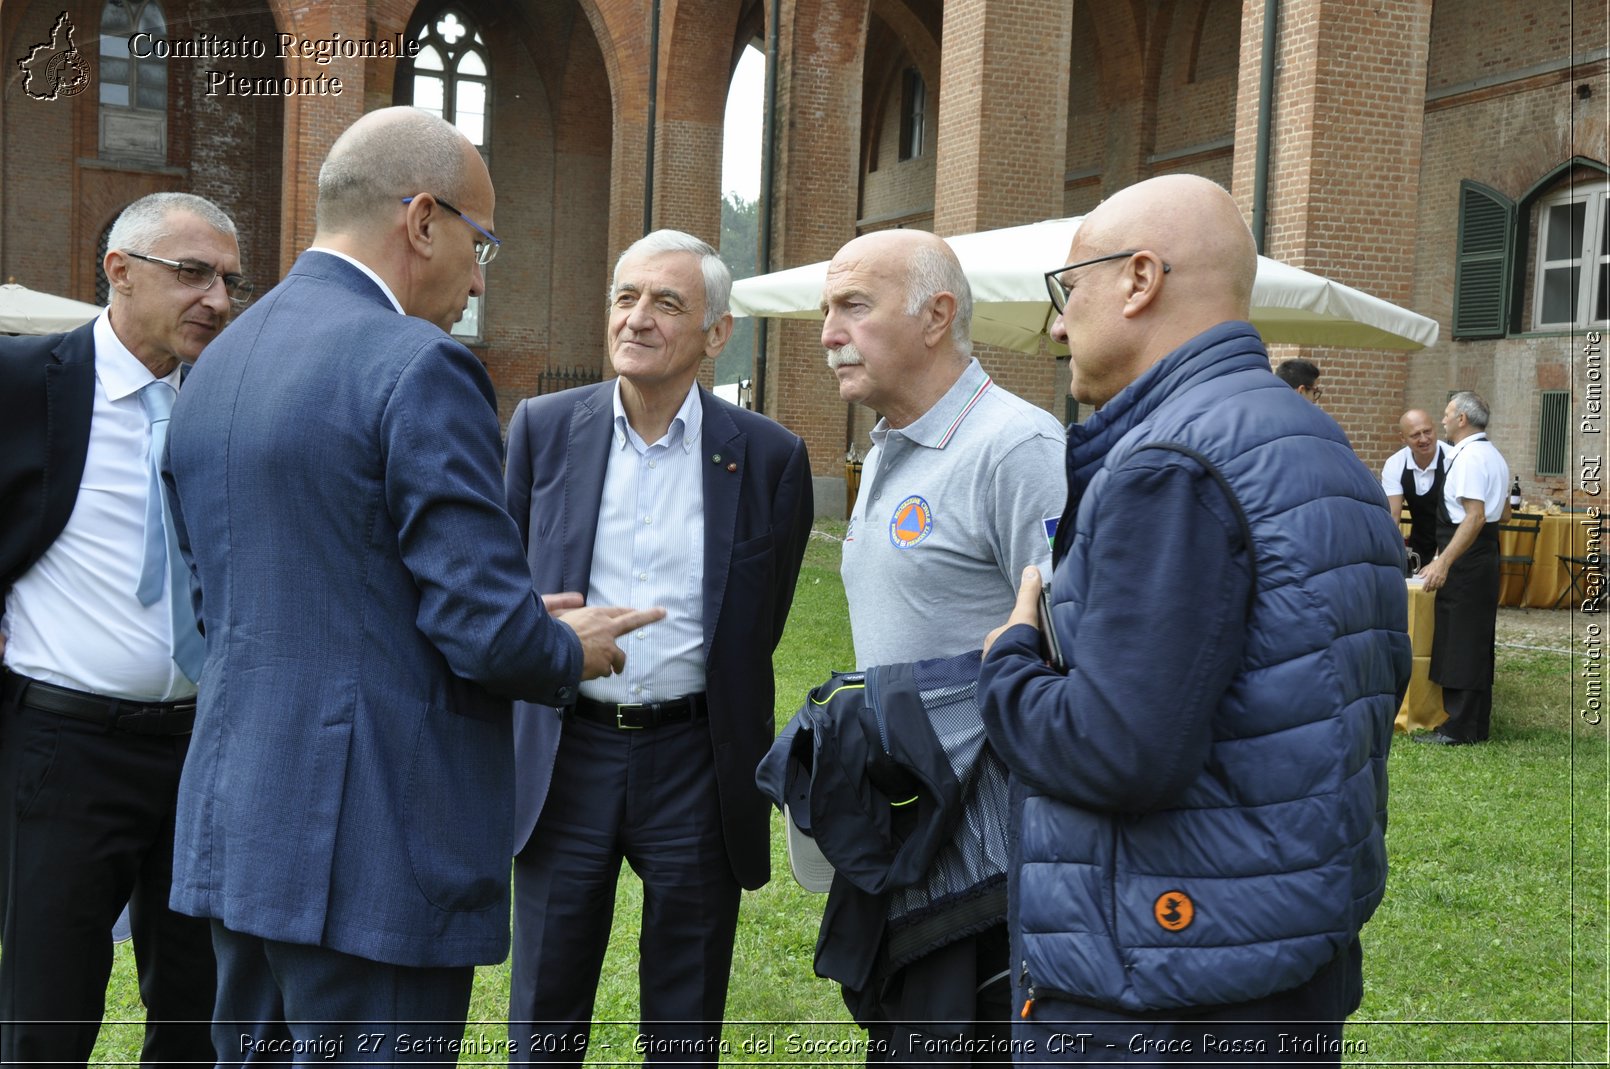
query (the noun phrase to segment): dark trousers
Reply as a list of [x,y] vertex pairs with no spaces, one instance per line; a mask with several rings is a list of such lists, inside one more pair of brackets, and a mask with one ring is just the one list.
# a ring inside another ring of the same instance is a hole
[[1450,569],[1446,585],[1437,593],[1430,679],[1443,688],[1443,702],[1449,718],[1435,730],[1440,734],[1464,743],[1487,741],[1489,733],[1495,660],[1496,617],[1501,585],[1496,527],[1489,526]]
[[474,971],[473,966],[425,968],[379,963],[326,948],[281,942],[235,933],[214,920],[212,931],[219,967],[219,989],[212,1033],[220,1067],[262,1064],[320,1065],[334,1063],[403,1064],[456,1064],[466,1022]]
[[1025,1017],[1013,1021],[1014,1062],[1089,1066],[1143,1063],[1206,1067],[1245,1063],[1301,1066],[1342,1064],[1342,1022],[1359,1004],[1362,993],[1361,947],[1356,939],[1313,977],[1300,986],[1262,998],[1232,1005],[1129,1014],[1071,1002],[1037,999]]
[[708,725],[702,720],[630,732],[572,718],[565,723],[548,794],[534,834],[514,861],[515,921],[510,1013],[511,1063],[580,1064],[585,1051],[598,980],[612,925],[615,891],[623,857],[643,881],[643,905],[638,957],[642,1025],[647,1063],[716,1063],[741,892],[726,855]]
[[911,1069],[927,1065],[1001,1064],[1009,1060],[1012,1009],[1007,930],[1004,924],[949,944],[902,968],[884,982],[876,998],[850,1007],[868,1029],[866,1063],[896,1065]]
[[178,779],[189,742],[188,735],[134,735],[17,704],[21,681],[7,673],[0,697],[0,787],[4,800],[0,852],[3,922],[0,949],[0,1060],[6,1064],[52,1062],[82,1065],[90,1058],[102,1018],[113,956],[112,927],[128,902],[140,991],[147,1012],[142,1065],[210,1064],[214,1056],[209,1033],[216,970],[207,923],[168,909]]
[[1463,743],[1486,742],[1489,738],[1493,696],[1491,686],[1483,688],[1466,689],[1443,687],[1443,706],[1449,718],[1436,729],[1439,733]]

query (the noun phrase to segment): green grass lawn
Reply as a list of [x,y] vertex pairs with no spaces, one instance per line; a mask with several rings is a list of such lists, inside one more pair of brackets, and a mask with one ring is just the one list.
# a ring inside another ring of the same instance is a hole
[[[1607,1060],[1607,836],[1610,832],[1606,729],[1582,721],[1584,656],[1499,647],[1494,737],[1490,745],[1458,749],[1409,745],[1401,736],[1391,755],[1390,875],[1386,899],[1365,931],[1365,1001],[1347,1031],[1352,1065],[1605,1065]],[[834,983],[814,977],[811,964],[824,896],[806,894],[788,875],[778,819],[774,817],[773,882],[744,897],[725,1032],[732,1062],[860,1063],[859,1030],[850,1023]],[[777,662],[777,723],[784,723],[810,687],[853,661],[835,540],[844,525],[822,524],[829,537],[812,539]],[[620,882],[615,926],[596,1009],[594,1063],[635,1063],[637,882],[628,869]],[[469,1035],[500,1042],[506,1037],[507,964],[477,971]],[[108,1021],[141,1021],[131,947],[119,945],[107,1009]],[[96,1051],[97,1064],[138,1064],[139,1024],[108,1023]],[[464,1057],[459,1064],[501,1064],[504,1059]]]

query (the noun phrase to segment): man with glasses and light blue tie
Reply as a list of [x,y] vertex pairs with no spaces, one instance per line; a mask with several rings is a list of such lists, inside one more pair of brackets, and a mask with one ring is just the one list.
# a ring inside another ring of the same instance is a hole
[[174,802],[193,720],[204,648],[157,471],[183,366],[194,361],[252,292],[241,272],[235,225],[215,204],[186,193],[158,193],[133,202],[113,224],[104,261],[111,296],[108,310],[73,333],[0,342],[0,584],[4,670],[0,693],[0,836],[4,921],[0,948],[0,1061],[85,1065],[97,1038],[112,959],[112,924],[127,901],[147,1022],[143,1058],[152,1063],[212,1062],[214,1054],[206,1022],[212,1012],[215,970],[208,925],[169,910]]

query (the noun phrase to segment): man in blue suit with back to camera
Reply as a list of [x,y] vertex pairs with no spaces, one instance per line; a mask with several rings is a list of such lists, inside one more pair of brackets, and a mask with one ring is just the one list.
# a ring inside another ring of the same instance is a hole
[[512,697],[559,703],[573,698],[578,682],[625,666],[615,638],[663,614],[595,606],[551,616],[529,581],[517,529],[503,508],[499,435],[491,383],[477,359],[445,332],[484,284],[481,268],[495,253],[493,184],[477,150],[449,124],[413,108],[388,108],[365,115],[337,139],[319,174],[317,233],[286,279],[240,317],[190,377],[172,419],[166,475],[207,645],[193,740],[180,784],[172,902],[177,910],[210,919],[220,975],[213,1036],[222,1066],[293,1053],[333,1060],[391,1063],[451,1058],[463,1035],[474,965],[501,961],[508,950],[509,866],[513,845]]
[[667,618],[634,634],[626,672],[586,683],[561,711],[533,707],[517,717],[515,944],[511,982],[511,1060],[581,1064],[623,856],[644,881],[639,970],[647,1062],[716,1062],[741,889],[761,887],[770,875],[769,805],[756,786],[753,772],[774,735],[773,651],[782,635],[813,514],[809,463],[803,441],[766,417],[724,402],[696,383],[701,364],[719,353],[731,332],[730,273],[713,248],[688,234],[662,229],[634,243],[617,262],[610,292],[607,340],[616,380],[522,401],[510,424],[507,493],[537,587],[586,591],[588,603],[664,604]]

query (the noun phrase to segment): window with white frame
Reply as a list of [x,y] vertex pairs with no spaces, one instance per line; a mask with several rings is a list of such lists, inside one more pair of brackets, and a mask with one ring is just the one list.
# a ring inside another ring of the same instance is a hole
[[[480,30],[467,13],[457,7],[445,7],[426,20],[416,37],[421,46],[413,61],[413,105],[447,120],[462,131],[490,164],[490,58]],[[451,334],[467,341],[483,337],[482,297],[472,297],[461,319],[452,327]]]
[[1533,330],[1561,330],[1607,324],[1610,319],[1610,213],[1607,209],[1607,184],[1599,183],[1562,190],[1540,200],[1537,209],[1537,240],[1534,263]]
[[1471,178],[1460,181],[1451,334],[1456,339],[1500,338],[1530,331],[1560,331],[1610,326],[1610,167],[1600,160],[1576,155],[1543,174],[1518,200]]

